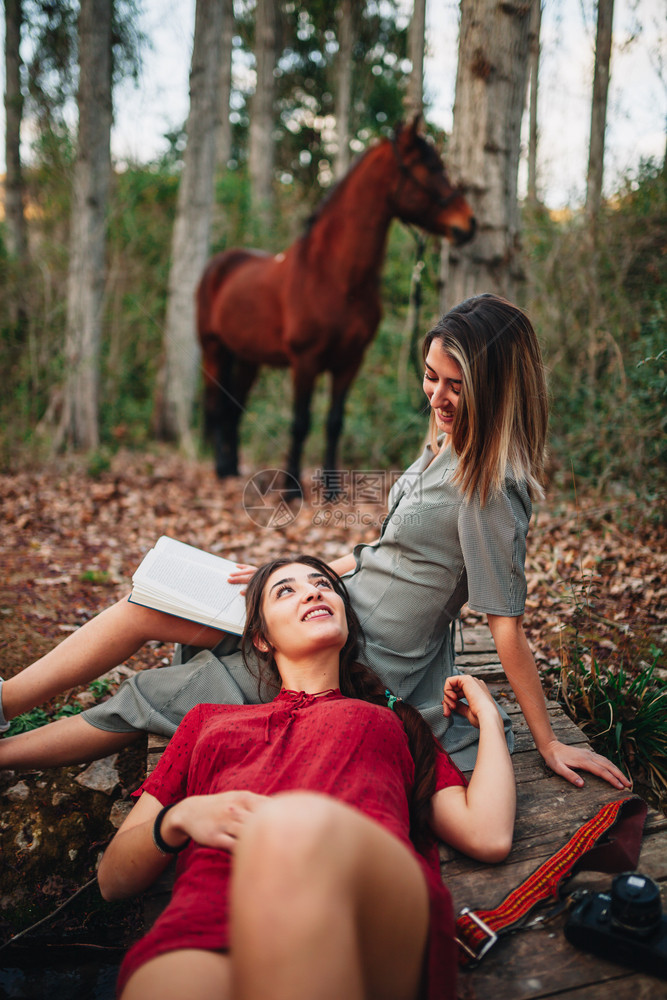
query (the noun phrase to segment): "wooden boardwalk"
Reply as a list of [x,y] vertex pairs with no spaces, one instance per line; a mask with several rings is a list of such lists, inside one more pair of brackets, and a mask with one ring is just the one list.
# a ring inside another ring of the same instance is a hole
[[[580,790],[552,774],[542,762],[499,663],[491,636],[486,626],[464,631],[465,652],[457,655],[457,665],[483,678],[513,720],[516,742],[513,761],[517,784],[517,817],[513,848],[506,862],[498,866],[483,865],[443,846],[441,852],[443,878],[452,893],[456,913],[463,907],[491,909],[561,847],[582,824],[592,817],[603,804],[624,796],[594,776],[585,776],[585,787]],[[460,972],[458,993],[460,1000],[538,1000],[549,997],[564,1000],[650,1000],[667,997],[667,982],[629,970],[576,949],[564,938],[565,913],[532,928],[501,938],[475,969]],[[638,870],[662,884],[663,909],[667,912],[667,818],[651,810],[647,818]],[[587,738],[553,701],[548,705],[557,738],[568,744],[586,744]],[[609,888],[612,876],[583,871],[571,884],[603,890]],[[548,904],[536,914],[548,912]]]
[[[498,701],[512,717],[515,736],[513,761],[517,784],[517,817],[513,849],[503,865],[484,865],[442,845],[441,849],[441,873],[453,896],[455,913],[464,907],[492,909],[572,836],[575,830],[594,815],[601,806],[624,795],[593,776],[585,776],[585,788],[578,789],[551,773],[543,763],[500,665],[487,626],[464,630],[465,653],[457,655],[457,665],[485,679]],[[564,914],[501,939],[476,968],[459,972],[458,1000],[539,1000],[546,997],[573,1000],[667,1000],[667,982],[628,970],[578,950],[567,942],[563,933]],[[649,810],[638,870],[662,884],[663,908],[667,912],[667,817]],[[568,744],[587,744],[587,738],[554,702],[548,704],[557,738]],[[146,898],[146,919],[150,924],[168,899],[169,870]],[[607,889],[612,876],[583,871],[571,884]],[[154,767],[166,742],[158,737],[149,737],[148,771]]]

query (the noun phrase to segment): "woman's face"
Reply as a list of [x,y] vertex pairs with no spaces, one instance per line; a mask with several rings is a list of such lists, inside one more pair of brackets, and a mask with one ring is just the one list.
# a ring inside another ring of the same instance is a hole
[[462,386],[462,375],[460,366],[446,353],[438,340],[434,339],[429,348],[425,361],[425,369],[423,387],[433,412],[438,430],[450,434],[453,426],[454,413],[458,404]]
[[266,637],[273,649],[279,667],[279,658],[296,659],[328,649],[341,650],[347,640],[348,632],[344,602],[334,589],[332,582],[315,568],[304,564],[297,563],[284,566],[274,571],[267,580],[262,599],[262,609],[266,626]]

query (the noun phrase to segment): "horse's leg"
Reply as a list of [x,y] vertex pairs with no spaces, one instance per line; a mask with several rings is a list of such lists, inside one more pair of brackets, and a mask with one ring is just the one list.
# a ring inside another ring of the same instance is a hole
[[234,470],[226,475],[238,475],[238,443],[240,423],[245,411],[245,405],[248,395],[258,373],[259,366],[235,358],[229,367],[229,377],[225,385],[223,395],[223,417],[221,423],[221,445],[229,464]]
[[233,406],[230,402],[230,389],[232,378],[233,355],[215,334],[211,333],[201,337],[202,349],[202,360],[205,390],[204,395],[205,436],[213,442],[216,472],[219,478],[238,475],[236,442],[230,434]]
[[[212,431],[214,440],[216,473],[220,479],[238,475],[238,440],[240,420],[244,412],[245,402],[258,370],[258,366],[239,361],[228,347],[218,342],[215,348],[215,373],[210,372],[205,364],[206,391],[205,398],[207,430]],[[209,359],[213,357],[213,350],[209,355]]]
[[359,369],[362,359],[360,359],[344,371],[332,375],[331,400],[326,425],[326,441],[324,461],[322,472],[323,493],[325,501],[334,501],[340,493],[339,478],[336,473],[337,463],[337,448],[343,425],[345,403],[349,389]]
[[284,498],[288,500],[302,497],[303,493],[300,479],[301,463],[301,457],[304,443],[310,428],[310,408],[316,372],[312,368],[298,367],[292,368],[294,397],[293,400],[293,413],[292,436],[287,465],[287,479],[284,491]]

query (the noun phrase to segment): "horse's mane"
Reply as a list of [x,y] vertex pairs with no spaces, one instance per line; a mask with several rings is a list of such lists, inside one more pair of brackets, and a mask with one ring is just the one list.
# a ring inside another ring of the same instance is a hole
[[[386,142],[394,142],[400,131],[400,126],[393,137],[386,137],[373,144],[356,158],[347,172],[327,193],[307,219],[304,225],[302,236],[302,243],[306,244],[314,226],[319,220],[340,197],[342,192],[351,176],[368,156]],[[417,133],[414,137],[415,141],[415,146],[425,167],[433,171],[442,171],[443,165],[440,156],[432,142]]]
[[307,241],[312,229],[320,218],[340,196],[341,192],[353,174],[364,160],[383,143],[390,140],[385,138],[373,144],[356,157],[348,170],[325,195],[308,218],[304,224],[302,238]]

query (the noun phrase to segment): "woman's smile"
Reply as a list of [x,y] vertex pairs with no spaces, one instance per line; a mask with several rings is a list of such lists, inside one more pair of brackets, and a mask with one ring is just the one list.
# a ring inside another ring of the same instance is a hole
[[459,401],[462,385],[462,375],[460,366],[444,350],[438,340],[433,340],[425,360],[425,369],[423,387],[430,404],[438,429],[451,434],[456,408]]
[[332,609],[325,605],[317,605],[319,606],[309,609],[303,616],[301,621],[309,621],[314,618],[329,617],[333,615]]

